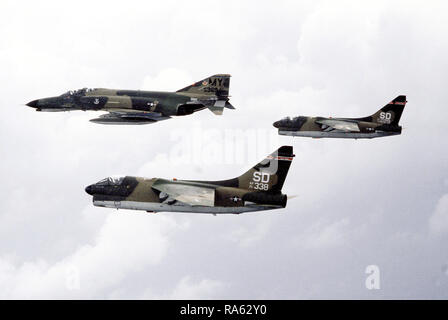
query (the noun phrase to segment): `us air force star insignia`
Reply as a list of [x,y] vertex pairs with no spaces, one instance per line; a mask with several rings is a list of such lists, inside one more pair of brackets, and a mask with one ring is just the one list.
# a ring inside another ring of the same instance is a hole
[[233,202],[237,202],[242,199],[240,198],[239,198],[236,196],[232,197],[229,199],[232,200]]

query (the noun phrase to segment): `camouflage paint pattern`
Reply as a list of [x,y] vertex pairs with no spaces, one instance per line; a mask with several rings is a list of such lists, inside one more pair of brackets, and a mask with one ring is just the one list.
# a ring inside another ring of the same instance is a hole
[[396,98],[372,115],[367,117],[359,118],[338,118],[310,117],[300,116],[293,118],[287,118],[274,122],[274,127],[278,128],[279,134],[283,135],[300,136],[319,138],[325,137],[346,138],[373,138],[377,137],[401,134],[402,128],[399,124],[400,119],[407,101],[406,96],[402,95]]
[[91,89],[85,88],[68,92],[56,97],[45,98],[31,101],[27,105],[39,111],[72,111],[76,110],[91,111],[105,111],[110,113],[90,121],[105,124],[145,124],[168,119],[173,116],[179,116],[188,115],[200,110],[208,108],[216,114],[221,115],[224,108],[235,109],[229,102],[229,95],[230,75],[224,74],[218,74],[202,80],[176,92],[121,90],[98,88]]
[[[283,208],[286,206],[287,196],[281,192],[285,179],[294,156],[292,146],[283,146],[239,177],[231,179],[218,181],[168,180],[157,178],[148,179],[139,177],[106,178],[99,182],[86,187],[86,192],[93,196],[93,205],[127,209],[154,208],[159,208],[151,204],[163,204],[163,210],[151,210],[146,211],[169,211],[215,213],[236,213]],[[211,200],[212,205],[201,205],[202,202],[206,203]],[[204,193],[204,198],[200,198],[200,193]]]

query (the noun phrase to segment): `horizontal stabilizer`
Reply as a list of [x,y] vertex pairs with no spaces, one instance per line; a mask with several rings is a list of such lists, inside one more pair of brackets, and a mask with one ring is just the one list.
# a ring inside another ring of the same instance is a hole
[[231,109],[235,109],[235,107],[227,101],[225,105],[225,108]]

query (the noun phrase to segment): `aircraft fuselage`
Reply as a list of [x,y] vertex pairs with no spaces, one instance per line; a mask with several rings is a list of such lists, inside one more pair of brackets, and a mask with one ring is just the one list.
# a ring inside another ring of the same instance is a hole
[[[157,178],[148,179],[144,178],[127,176],[115,179],[108,178],[86,187],[86,192],[93,196],[93,203],[95,206],[120,209],[142,210],[152,212],[181,212],[198,213],[221,214],[236,214],[255,211],[277,209],[285,207],[287,199],[286,195],[280,193],[272,194],[261,193],[256,190],[250,190],[228,186],[220,185],[221,184],[230,185],[232,180],[217,183],[202,181],[168,180]],[[164,192],[158,191],[157,184],[167,184],[174,187],[174,189],[188,190],[192,188],[196,188],[193,196],[199,198],[197,205],[192,205],[173,198]],[[208,199],[201,199],[200,192],[196,195],[196,191],[202,189],[209,195]]]
[[[278,133],[282,135],[302,137],[321,138],[337,138],[360,139],[368,139],[401,134],[401,126],[363,121],[354,119],[340,118],[305,117],[304,117],[300,116],[293,119],[285,119],[275,122],[274,125],[278,129]],[[339,130],[333,127],[323,124],[325,121],[338,123],[339,122],[345,122],[349,124],[348,128],[353,127],[354,130],[347,129],[343,130]]]
[[197,108],[194,103],[198,101],[198,97],[190,94],[171,92],[128,90],[119,90],[98,88],[96,89],[83,89],[66,93],[60,96],[40,99],[29,102],[27,105],[34,108],[38,111],[45,111],[49,112],[56,111],[73,111],[77,110],[88,111],[118,111],[122,110],[128,112],[131,110],[147,112],[155,112],[167,116],[185,115],[206,107]]

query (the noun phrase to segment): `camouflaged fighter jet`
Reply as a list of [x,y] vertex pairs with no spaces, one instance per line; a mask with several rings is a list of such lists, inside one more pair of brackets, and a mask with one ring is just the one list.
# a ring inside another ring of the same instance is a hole
[[91,89],[85,88],[65,93],[59,96],[35,100],[28,103],[27,106],[34,108],[38,111],[69,111],[76,110],[91,111],[89,110],[110,112],[90,121],[102,124],[147,124],[169,119],[173,116],[181,116],[188,115],[200,110],[207,108],[217,115],[221,115],[224,108],[235,109],[229,102],[229,91],[230,75],[224,74],[217,74],[174,92],[169,92],[130,90],[118,90],[99,88]]
[[402,130],[402,126],[399,126],[399,121],[406,103],[406,96],[400,95],[393,100],[374,114],[370,116],[361,118],[339,118],[309,117],[299,116],[292,119],[288,117],[273,123],[274,127],[278,128],[278,133],[282,135],[299,136],[317,138],[351,138],[355,139],[364,138],[372,138],[395,135],[400,135]]
[[284,208],[287,202],[287,196],[281,192],[285,179],[294,156],[292,146],[283,146],[241,176],[229,180],[215,181],[169,180],[158,178],[149,179],[129,176],[121,177],[109,177],[86,187],[85,191],[93,197],[93,202],[95,206],[124,209],[144,210],[150,212],[158,212],[163,211],[220,214],[237,214],[246,212]]

